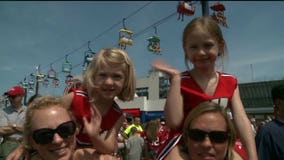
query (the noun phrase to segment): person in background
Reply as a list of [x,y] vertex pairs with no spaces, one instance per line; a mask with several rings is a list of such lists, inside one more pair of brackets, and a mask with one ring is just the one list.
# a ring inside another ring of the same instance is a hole
[[192,110],[187,116],[184,123],[183,130],[183,139],[185,143],[187,154],[185,154],[184,159],[197,160],[211,159],[218,160],[239,160],[241,159],[238,154],[235,154],[234,149],[235,140],[236,136],[234,128],[231,120],[221,106],[213,102],[205,101],[196,106]]
[[250,118],[251,127],[253,131],[254,135],[256,135],[257,127],[255,118]]
[[167,140],[169,136],[169,132],[168,128],[164,125],[162,125],[159,117],[157,117],[152,119],[147,122],[144,128],[143,134],[142,135],[144,139],[146,145],[145,146],[145,154],[148,159],[155,159],[156,155],[158,151],[164,144]]
[[274,106],[274,111],[275,119],[272,120],[260,127],[257,133],[255,138],[256,142],[256,146],[258,154],[259,160],[276,160],[284,159],[284,142],[283,138],[284,132],[284,84],[280,84],[273,87],[271,91],[271,94]]
[[139,132],[143,132],[143,129],[141,125],[141,120],[139,116],[134,116],[133,121],[133,123],[128,126],[127,127],[124,131],[124,132],[128,137],[129,139],[132,135],[131,128],[134,127],[136,127]]
[[8,98],[10,103],[10,105],[4,108],[3,109],[0,113],[0,136],[3,136],[3,141],[0,145],[0,160],[2,160],[6,159],[6,158],[10,152],[14,150],[22,141],[23,133],[23,124],[25,120],[26,105],[23,105],[22,100],[25,94],[24,88],[20,86],[14,86],[9,90],[4,94],[9,97]]
[[128,156],[127,160],[141,160],[142,156],[142,153],[144,149],[144,140],[140,135],[141,132],[135,127],[134,126],[131,128],[131,132],[132,136],[128,139],[126,147],[127,149]]
[[[117,156],[122,160],[127,160],[127,150],[126,146],[128,137],[129,136],[125,135],[124,131],[127,127],[128,126],[128,122],[127,118],[124,121],[122,126],[121,127],[119,132],[118,135],[117,140],[118,138],[118,147]],[[125,117],[128,117],[127,116],[124,112],[125,116]]]
[[83,77],[82,75],[79,75],[75,76],[71,79],[73,80],[68,81],[66,85],[65,86],[63,93],[63,95],[66,95],[81,87],[82,87]]
[[[219,26],[211,17],[203,17],[197,17],[187,24],[183,32],[183,36],[182,40],[185,60],[187,70],[181,73],[180,71],[162,61],[160,59],[153,61],[153,67],[160,71],[165,73],[169,76],[170,82],[170,86],[164,109],[164,112],[167,124],[171,130],[171,137],[167,145],[159,154],[157,158],[159,160],[166,158],[173,159],[179,154],[173,150],[173,149],[180,140],[180,135],[184,120],[188,113],[198,104],[204,101],[208,100],[216,102],[226,108],[228,107],[232,112],[235,126],[245,147],[249,160],[257,160],[257,156],[253,131],[241,100],[238,85],[237,78],[221,71],[216,70],[217,62],[223,62],[226,54],[226,44]],[[192,65],[192,68],[189,67],[189,61]]]
[[[6,159],[7,160],[17,160],[21,158],[22,156],[27,160],[29,159],[30,155],[30,153],[26,152],[25,153],[25,148],[23,144],[23,141],[22,143],[18,145],[18,147],[9,153]],[[29,98],[27,103],[27,107],[36,99],[42,96],[43,95],[37,94],[35,94]]]
[[[133,65],[126,51],[118,48],[105,48],[100,50],[96,53],[84,74],[82,85],[74,89],[68,94],[63,96],[62,98],[68,109],[70,109],[74,115],[81,128],[77,138],[78,147],[82,147],[94,145],[98,152],[107,154],[108,153],[113,153],[117,151],[117,136],[125,118],[122,111],[113,98],[117,97],[119,100],[126,101],[133,100],[135,91],[135,78]],[[84,133],[83,117],[90,118],[90,109],[93,105],[96,106],[102,116],[102,120],[100,133],[97,135],[93,135],[92,142],[88,135]]]
[[[43,96],[38,98],[31,104],[27,110],[26,115],[26,120],[24,124],[24,143],[27,150],[34,149],[37,153],[31,159],[35,158],[45,160],[93,160],[106,159],[115,160],[116,158],[112,156],[108,155],[102,155],[96,152],[96,150],[92,148],[76,149],[76,133],[78,133],[77,125],[72,114],[66,108],[60,99],[52,96]],[[84,121],[86,133],[91,136],[97,134],[101,121],[101,116],[94,106],[91,110],[91,117],[89,121],[84,116]]]

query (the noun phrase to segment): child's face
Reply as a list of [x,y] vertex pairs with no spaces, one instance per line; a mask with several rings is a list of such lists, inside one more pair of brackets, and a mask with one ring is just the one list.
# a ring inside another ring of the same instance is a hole
[[211,36],[211,34],[203,29],[198,29],[192,32],[187,36],[184,48],[187,57],[191,62],[195,68],[208,68],[213,67],[215,66],[215,62],[217,58],[219,51],[220,53],[219,45],[215,38]]
[[114,66],[107,65],[103,65],[99,70],[97,74],[95,75],[94,80],[95,83],[97,87],[95,92],[96,96],[99,96],[96,98],[100,98],[108,100],[112,99],[116,96],[122,92],[124,86],[125,80],[124,68],[120,65]]

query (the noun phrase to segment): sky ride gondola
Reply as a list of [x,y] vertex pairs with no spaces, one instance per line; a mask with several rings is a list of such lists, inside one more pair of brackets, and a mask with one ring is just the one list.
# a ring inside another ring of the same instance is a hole
[[212,19],[213,19],[219,24],[220,24],[225,27],[228,28],[228,23],[227,25],[225,14],[224,16],[224,11],[226,10],[225,6],[221,3],[219,2],[215,2],[214,5],[213,3],[211,7],[210,5],[210,9],[214,10],[213,11],[213,14],[211,15]]
[[66,73],[70,73],[72,70],[72,64],[68,61],[67,57],[69,56],[67,55],[65,55],[65,61],[62,65],[62,72]]
[[123,27],[124,28],[120,29],[119,34],[119,39],[118,44],[121,49],[126,49],[126,46],[130,46],[133,45],[132,34],[133,36],[133,31],[130,30],[125,27],[125,19],[123,19]]
[[57,74],[55,70],[53,68],[51,63],[50,65],[50,69],[49,69],[47,74],[47,78],[51,79],[55,79],[57,76]]
[[161,55],[160,51],[161,53],[160,43],[160,39],[157,35],[157,27],[154,27],[155,31],[155,35],[152,36],[147,39],[148,40],[148,44],[147,48],[149,51],[159,55]]
[[155,53],[160,54],[161,50],[160,45],[160,41],[159,37],[155,36],[152,36],[146,40],[148,40],[148,47],[147,45],[148,50]]
[[58,87],[59,85],[59,79],[58,78],[54,78],[52,82],[52,83],[54,87]]
[[192,4],[191,1],[182,1],[184,2],[179,2],[179,4],[177,6],[177,11],[179,15],[178,20],[182,19],[181,20],[182,22],[184,19],[184,15],[185,15],[189,16],[194,14],[195,12],[195,8]]
[[90,41],[88,41],[88,50],[84,52],[84,56],[83,71],[85,71],[86,70],[90,62],[92,61],[93,57],[96,53],[93,51],[92,50],[90,47]]

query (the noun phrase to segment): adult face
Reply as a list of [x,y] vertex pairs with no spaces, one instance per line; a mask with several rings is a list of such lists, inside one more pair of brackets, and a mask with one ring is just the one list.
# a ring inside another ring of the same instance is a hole
[[[187,136],[187,143],[190,160],[224,160],[225,157],[227,153],[228,147],[228,138],[226,141],[222,142],[217,142],[210,137],[209,137],[207,133],[204,139],[200,140],[194,140],[194,139]],[[206,113],[193,120],[190,129],[199,130],[207,132],[218,131],[227,131],[227,127],[225,119],[224,119],[220,113]]]
[[119,94],[120,94],[124,86],[125,80],[125,76],[123,70],[123,66],[121,65],[109,66],[111,65],[103,65],[95,76],[94,78],[94,82],[95,82],[97,86],[96,91],[95,93],[97,97],[96,99],[107,100],[112,100]]
[[[36,149],[41,157],[46,160],[67,160],[71,159],[72,156],[75,148],[75,133],[72,135],[68,136],[64,139],[60,134],[56,132],[51,139],[50,143],[44,144],[39,144],[32,136],[31,139],[31,144],[34,149]],[[66,122],[71,121],[71,118],[67,111],[63,108],[58,106],[55,106],[51,107],[38,110],[36,110],[33,117],[32,118],[31,127],[32,133],[35,133],[35,131],[39,131],[39,129],[43,129],[45,128],[52,129],[61,128],[57,126],[62,126]],[[41,140],[44,138],[40,138]]]
[[140,125],[141,123],[141,119],[139,117],[135,117],[134,120],[134,124],[136,125]]
[[21,104],[22,98],[24,96],[20,95],[9,95],[8,98],[12,106],[16,106],[20,104]]

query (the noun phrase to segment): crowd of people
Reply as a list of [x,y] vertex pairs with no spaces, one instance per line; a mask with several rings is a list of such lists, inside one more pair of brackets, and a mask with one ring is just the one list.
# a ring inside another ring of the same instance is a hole
[[275,119],[257,128],[253,126],[246,113],[240,97],[237,78],[232,75],[223,72],[216,69],[217,61],[222,63],[227,53],[226,43],[223,37],[221,29],[215,21],[209,17],[197,17],[188,23],[183,32],[183,43],[186,71],[180,71],[159,59],[152,62],[154,68],[168,75],[170,83],[169,91],[164,108],[164,119],[156,117],[142,124],[139,115],[128,119],[115,101],[116,96],[120,101],[130,101],[134,99],[135,89],[135,79],[134,66],[126,51],[118,48],[103,48],[94,56],[79,84],[72,87],[60,97],[44,95],[31,97],[27,106],[21,102],[24,95],[24,89],[20,86],[14,86],[5,93],[10,102],[10,106],[5,107],[0,113],[0,134],[1,138],[0,155],[0,160],[17,160],[23,158],[28,159],[59,160],[95,159],[104,160],[120,159],[125,160],[200,160],[205,159],[228,160],[248,159],[253,160],[284,159],[284,144],[281,138],[284,133],[284,84],[273,87],[271,93],[274,106]]

